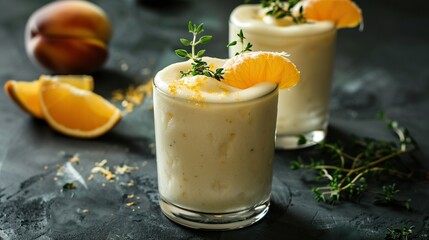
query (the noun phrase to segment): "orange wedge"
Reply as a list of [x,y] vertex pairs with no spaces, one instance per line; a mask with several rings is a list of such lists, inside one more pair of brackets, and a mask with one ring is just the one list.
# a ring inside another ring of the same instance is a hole
[[280,89],[289,88],[294,86],[300,81],[300,74],[295,65],[288,59],[286,57],[284,53],[264,52],[260,51],[258,52],[246,52],[233,57],[226,61],[223,67],[225,71],[223,82],[234,87],[242,89],[248,88],[258,83],[267,82],[277,83]]
[[10,96],[13,101],[17,104],[25,111],[37,118],[43,119],[43,114],[38,100],[40,84],[41,79],[55,79],[62,82],[67,83],[79,88],[92,91],[94,86],[92,77],[83,75],[72,75],[50,76],[42,75],[39,79],[31,82],[10,80],[4,85],[4,89],[6,93]]
[[336,25],[337,28],[348,28],[355,27],[361,23],[362,19],[362,15],[361,10],[355,3],[350,0],[309,0],[304,3],[303,8],[303,14],[307,20],[314,21],[333,21]]
[[43,118],[43,114],[38,101],[39,81],[35,80],[30,82],[20,81],[8,80],[4,86],[5,91],[15,103],[28,113],[37,118]]
[[44,116],[49,125],[56,130],[66,135],[81,138],[92,138],[97,137],[105,133],[114,127],[121,118],[121,113],[115,106],[100,96],[90,91],[80,89],[73,86],[54,79],[44,79],[41,81],[39,98],[41,108]]
[[48,79],[65,83],[69,84],[80,89],[86,90],[93,91],[94,87],[94,82],[92,76],[86,75],[41,75],[39,79],[39,81],[43,81],[44,79]]

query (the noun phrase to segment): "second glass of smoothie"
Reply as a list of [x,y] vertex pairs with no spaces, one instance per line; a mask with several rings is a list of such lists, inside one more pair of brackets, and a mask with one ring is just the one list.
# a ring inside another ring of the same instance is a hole
[[[247,41],[252,43],[254,52],[258,50],[279,52],[283,51],[290,54],[289,58],[294,62],[301,73],[301,82],[294,88],[280,91],[279,96],[276,136],[276,148],[283,149],[293,149],[313,145],[323,140],[326,136],[329,116],[329,103],[331,90],[336,31],[335,24],[327,21],[285,26],[285,23],[264,15],[259,4],[245,4],[239,6],[231,13],[229,27],[230,41],[237,39],[237,33],[242,29]],[[230,47],[230,56],[239,51],[241,46]],[[305,137],[305,144],[298,143]]]

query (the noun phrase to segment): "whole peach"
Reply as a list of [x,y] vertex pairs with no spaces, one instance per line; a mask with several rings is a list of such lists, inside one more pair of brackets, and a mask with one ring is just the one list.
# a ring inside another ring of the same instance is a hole
[[102,66],[108,57],[108,45],[111,35],[111,25],[105,12],[99,7],[89,2],[81,0],[65,0],[53,2],[42,7],[32,14],[27,22],[25,33],[25,42],[27,54],[33,62],[54,73],[61,74],[77,74],[88,73],[96,70]]

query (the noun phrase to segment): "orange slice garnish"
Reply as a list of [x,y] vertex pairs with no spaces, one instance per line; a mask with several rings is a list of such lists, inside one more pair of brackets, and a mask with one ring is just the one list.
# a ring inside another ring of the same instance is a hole
[[280,89],[289,88],[294,86],[300,81],[300,74],[295,65],[290,60],[286,58],[285,53],[264,52],[260,51],[256,52],[246,52],[233,57],[226,61],[223,67],[225,71],[223,82],[231,86],[242,89],[248,88],[259,83],[266,82],[270,82],[278,84]]
[[335,23],[337,28],[348,28],[355,27],[361,23],[362,19],[362,15],[361,10],[355,3],[350,0],[309,0],[303,3],[303,14],[307,20],[312,21],[331,21]]
[[34,117],[42,119],[43,115],[42,110],[39,103],[39,93],[40,83],[41,79],[47,79],[45,78],[55,79],[62,82],[67,83],[79,88],[92,91],[94,86],[92,77],[83,75],[72,75],[50,76],[42,75],[38,80],[27,82],[29,81],[19,81],[11,80],[7,81],[4,87],[5,92],[10,96],[13,101],[25,111]]
[[49,125],[56,130],[66,135],[82,138],[90,138],[97,137],[105,133],[114,127],[121,118],[120,110],[100,96],[90,91],[80,89],[73,86],[54,79],[44,79],[41,81],[39,99],[41,108],[44,116]]

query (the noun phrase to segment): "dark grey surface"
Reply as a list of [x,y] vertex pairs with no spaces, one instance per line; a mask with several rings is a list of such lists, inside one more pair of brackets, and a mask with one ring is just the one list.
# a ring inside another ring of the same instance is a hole
[[[384,239],[386,227],[416,226],[412,239],[429,239],[429,182],[424,180],[401,184],[402,194],[413,199],[411,212],[372,205],[371,198],[364,198],[360,204],[348,202],[335,206],[316,203],[303,173],[289,171],[289,161],[312,150],[276,152],[271,209],[267,216],[257,224],[244,229],[225,232],[198,231],[178,226],[168,220],[159,212],[155,156],[150,144],[154,142],[152,111],[148,109],[150,100],[123,119],[111,132],[95,140],[81,140],[63,136],[53,131],[42,121],[33,119],[16,107],[4,93],[0,94],[0,239]],[[429,130],[429,30],[428,4],[423,1],[402,1],[378,0],[357,2],[364,11],[365,27],[363,32],[353,29],[340,30],[338,35],[329,138],[333,140],[352,134],[385,138],[392,138],[390,134],[374,117],[377,112],[382,111],[408,128],[419,143],[422,149],[416,154],[422,167],[428,168],[429,144],[428,138]],[[105,9],[113,23],[114,33],[111,45],[109,62],[104,69],[94,74],[96,87],[95,91],[109,98],[112,90],[147,81],[159,69],[178,60],[172,51],[180,46],[178,38],[187,36],[186,25],[188,20],[205,23],[206,33],[214,35],[214,41],[207,45],[207,56],[227,57],[227,23],[229,12],[242,1],[152,1],[156,4],[142,4],[133,0],[100,0],[95,2]],[[2,85],[9,79],[34,79],[44,72],[33,65],[25,54],[23,37],[26,20],[33,11],[49,1],[1,0],[0,8],[0,81]],[[77,190],[61,192],[61,181],[54,181],[56,165],[65,163],[69,156],[78,153],[81,161],[76,168],[85,179],[96,161],[108,159],[110,166],[126,163],[139,166],[140,170],[110,183],[99,177],[87,182],[88,190],[79,184]],[[139,197],[136,206],[126,207],[128,193]],[[125,187],[119,183],[134,180],[134,187]],[[141,70],[149,68],[150,73]]]

